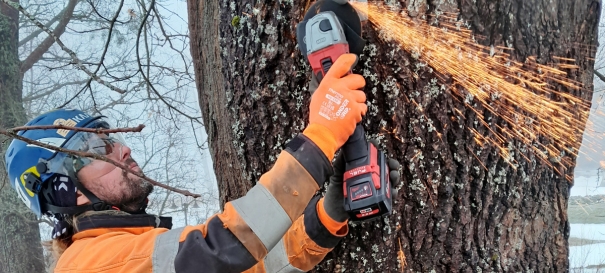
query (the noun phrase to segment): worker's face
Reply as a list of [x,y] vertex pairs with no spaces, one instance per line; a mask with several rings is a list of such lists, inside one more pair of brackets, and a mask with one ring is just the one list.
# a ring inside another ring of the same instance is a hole
[[[111,163],[99,160],[92,160],[79,170],[78,175],[78,179],[83,185],[100,199],[114,205],[119,205],[128,210],[133,211],[137,210],[152,191],[153,185],[139,177],[120,168]],[[96,142],[97,144],[89,145],[88,151],[103,154],[107,157],[124,165],[131,170],[135,172],[142,172],[136,161],[131,156],[131,149],[125,145],[123,141],[118,141],[113,137],[102,134],[97,134],[98,138],[88,142]],[[80,198],[78,203],[87,201],[87,198],[82,199]]]

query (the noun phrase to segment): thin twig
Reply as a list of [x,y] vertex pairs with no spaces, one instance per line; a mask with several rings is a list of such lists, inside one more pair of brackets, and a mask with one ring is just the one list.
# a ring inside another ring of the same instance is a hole
[[141,124],[136,127],[124,128],[107,129],[97,128],[88,128],[76,127],[61,125],[50,125],[28,126],[24,126],[16,127],[6,130],[13,133],[20,131],[37,130],[46,130],[55,129],[72,130],[82,132],[88,132],[100,134],[107,133],[130,132],[141,132],[145,127],[145,125]]
[[59,125],[55,125],[51,126],[25,126],[13,128],[8,130],[0,129],[0,134],[16,139],[20,140],[26,143],[34,145],[51,150],[81,157],[96,159],[109,163],[127,172],[135,175],[154,185],[186,196],[197,198],[202,196],[199,194],[192,193],[186,190],[182,190],[156,181],[148,177],[141,172],[135,172],[127,166],[108,157],[92,153],[66,149],[37,141],[21,136],[13,132],[24,130],[43,129],[60,129],[67,129],[76,131],[109,133],[114,132],[131,132],[140,128],[145,127],[143,125],[133,128],[107,129],[78,128]]

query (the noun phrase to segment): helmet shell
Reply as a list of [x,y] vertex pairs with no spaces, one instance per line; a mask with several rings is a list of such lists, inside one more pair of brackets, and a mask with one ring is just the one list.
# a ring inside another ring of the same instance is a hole
[[[39,217],[43,214],[40,194],[31,191],[25,187],[26,183],[24,175],[32,173],[39,177],[41,176],[36,167],[39,162],[48,160],[57,154],[55,151],[14,139],[9,146],[5,155],[6,168],[8,172],[9,183],[15,190],[22,201]],[[86,113],[79,110],[63,109],[58,109],[43,114],[29,121],[25,126],[35,126],[62,125],[76,127],[91,127],[97,119],[103,116],[98,116],[94,117]],[[19,131],[17,135],[33,140],[61,148],[76,132],[72,130],[58,129],[32,129],[34,130]],[[47,183],[47,180],[54,175],[50,173],[42,175],[41,180],[42,184]]]

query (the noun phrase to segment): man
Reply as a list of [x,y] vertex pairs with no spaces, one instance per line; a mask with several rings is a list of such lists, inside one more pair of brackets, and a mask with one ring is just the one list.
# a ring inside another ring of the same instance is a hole
[[[290,142],[272,167],[244,197],[227,203],[223,212],[212,217],[204,224],[170,230],[171,219],[145,214],[147,196],[152,192],[152,185],[136,176],[108,162],[55,151],[14,139],[6,152],[7,169],[11,185],[30,209],[38,215],[51,217],[56,223],[53,232],[53,251],[58,259],[54,272],[302,272],[310,270],[347,234],[347,215],[343,207],[342,178],[343,160],[339,158],[325,198],[312,198],[320,187],[333,173],[331,163],[335,153],[346,141],[367,110],[365,94],[358,90],[366,84],[363,77],[355,74],[346,75],[356,61],[356,55],[348,54],[339,58],[313,95],[310,104],[309,126]],[[20,131],[21,136],[66,149],[100,155],[121,163],[136,172],[141,171],[120,134],[109,131],[51,129]],[[30,126],[59,124],[81,128],[111,129],[102,117],[93,117],[76,110],[55,110],[35,118],[26,125]],[[335,116],[341,103],[349,109]],[[337,102],[332,98],[342,96],[341,102]]]

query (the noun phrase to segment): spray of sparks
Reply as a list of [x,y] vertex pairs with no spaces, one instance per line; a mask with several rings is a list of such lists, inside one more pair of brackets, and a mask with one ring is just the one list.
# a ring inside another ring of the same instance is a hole
[[[574,164],[563,159],[565,154],[577,155],[590,107],[589,102],[564,92],[557,91],[553,83],[561,85],[570,90],[581,91],[581,83],[570,80],[562,69],[577,69],[573,59],[554,57],[558,64],[554,67],[538,64],[534,58],[529,58],[523,63],[512,61],[509,55],[511,48],[499,47],[486,47],[476,43],[470,30],[464,28],[463,22],[455,20],[455,15],[442,15],[446,22],[440,22],[438,27],[415,21],[407,17],[405,13],[369,3],[365,4],[353,3],[357,10],[366,14],[368,19],[381,33],[382,37],[395,41],[414,58],[418,59],[437,71],[437,76],[443,82],[447,82],[446,76],[454,83],[449,87],[456,98],[477,114],[477,120],[491,131],[491,137],[484,136],[473,128],[466,128],[474,134],[476,142],[482,146],[488,144],[498,147],[500,154],[511,166],[516,167],[517,163],[513,158],[515,151],[526,159],[525,155],[510,144],[512,138],[521,141],[551,167],[553,163],[559,163],[571,168]],[[510,126],[491,126],[485,120],[483,111],[479,111],[474,105],[480,105],[488,112],[505,120]],[[542,136],[553,138],[550,144],[543,144],[537,139]],[[457,114],[463,118],[464,114],[456,108]]]

